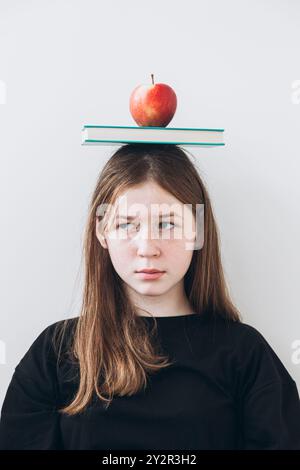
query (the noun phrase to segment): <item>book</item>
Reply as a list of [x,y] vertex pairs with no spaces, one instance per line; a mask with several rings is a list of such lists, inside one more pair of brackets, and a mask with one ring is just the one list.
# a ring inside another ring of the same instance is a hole
[[190,128],[161,127],[131,126],[116,126],[94,125],[84,125],[82,132],[82,145],[119,145],[123,143],[150,143],[170,144],[190,146],[203,146],[208,147],[225,145],[223,138],[224,129]]

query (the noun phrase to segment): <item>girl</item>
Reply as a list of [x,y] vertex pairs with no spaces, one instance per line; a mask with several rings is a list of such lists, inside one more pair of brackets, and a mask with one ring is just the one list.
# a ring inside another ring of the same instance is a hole
[[230,299],[222,269],[217,229],[208,193],[193,163],[179,146],[165,144],[129,144],[119,148],[103,168],[92,197],[84,241],[85,279],[81,315],[51,324],[39,335],[15,369],[3,403],[0,427],[0,448],[5,449],[252,449],[300,449],[300,404],[296,384],[264,337],[253,327],[242,322],[240,314]]

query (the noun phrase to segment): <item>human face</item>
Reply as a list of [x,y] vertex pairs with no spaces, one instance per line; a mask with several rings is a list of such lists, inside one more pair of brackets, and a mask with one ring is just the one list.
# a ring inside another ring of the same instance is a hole
[[[148,181],[125,190],[118,198],[113,206],[113,213],[110,217],[110,223],[104,237],[100,236],[98,228],[99,221],[97,221],[97,237],[103,247],[108,249],[113,267],[124,282],[135,291],[142,295],[159,295],[167,292],[175,286],[183,282],[183,278],[190,265],[193,253],[192,247],[195,236],[195,219],[190,208],[182,203],[170,193],[166,191],[155,182]],[[144,268],[151,268],[163,271],[162,276],[151,279],[135,272]],[[171,211],[178,215],[170,216]],[[126,219],[127,215],[135,219]],[[160,214],[168,214],[164,218]],[[126,218],[119,218],[124,214]]]

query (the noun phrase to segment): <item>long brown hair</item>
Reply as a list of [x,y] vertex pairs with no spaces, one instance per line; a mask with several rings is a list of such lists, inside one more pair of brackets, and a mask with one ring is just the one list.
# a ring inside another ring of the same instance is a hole
[[[95,232],[97,213],[97,207],[102,204],[113,204],[120,193],[132,186],[148,181],[153,180],[183,203],[192,205],[193,214],[197,204],[204,204],[204,247],[200,250],[194,250],[190,265],[184,279],[185,292],[193,311],[197,313],[208,312],[212,315],[219,315],[230,321],[241,321],[240,313],[231,300],[223,272],[219,247],[218,232],[209,197],[196,165],[179,146],[168,144],[127,144],[119,148],[109,159],[100,173],[91,199],[84,239],[83,253],[85,270],[83,296],[81,310],[74,329],[70,345],[73,357],[77,360],[80,373],[79,387],[72,401],[59,411],[68,415],[74,415],[83,411],[91,401],[95,391],[107,408],[114,395],[122,396],[135,394],[147,386],[147,375],[170,365],[168,357],[160,354],[152,334],[136,313],[112,265],[108,251],[101,246]],[[59,333],[63,333],[69,320],[65,320]]]

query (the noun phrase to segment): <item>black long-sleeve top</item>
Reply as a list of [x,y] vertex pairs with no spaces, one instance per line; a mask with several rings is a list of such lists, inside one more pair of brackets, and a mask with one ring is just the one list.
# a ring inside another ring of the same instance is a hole
[[[235,322],[206,313],[156,318],[158,326],[158,336],[163,352],[167,354],[174,364],[149,376],[149,381],[146,389],[132,396],[115,396],[107,410],[99,399],[94,401],[83,414],[72,416],[63,415],[56,410],[71,401],[78,386],[78,376],[75,364],[61,363],[57,369],[55,351],[51,340],[54,329],[58,322],[50,325],[39,335],[16,367],[2,406],[0,425],[0,449],[157,449],[161,450],[198,449],[300,449],[300,402],[296,384],[274,351],[262,335],[253,327],[242,322]],[[154,323],[151,317],[142,317],[150,329]],[[70,332],[78,318],[69,318]]]

